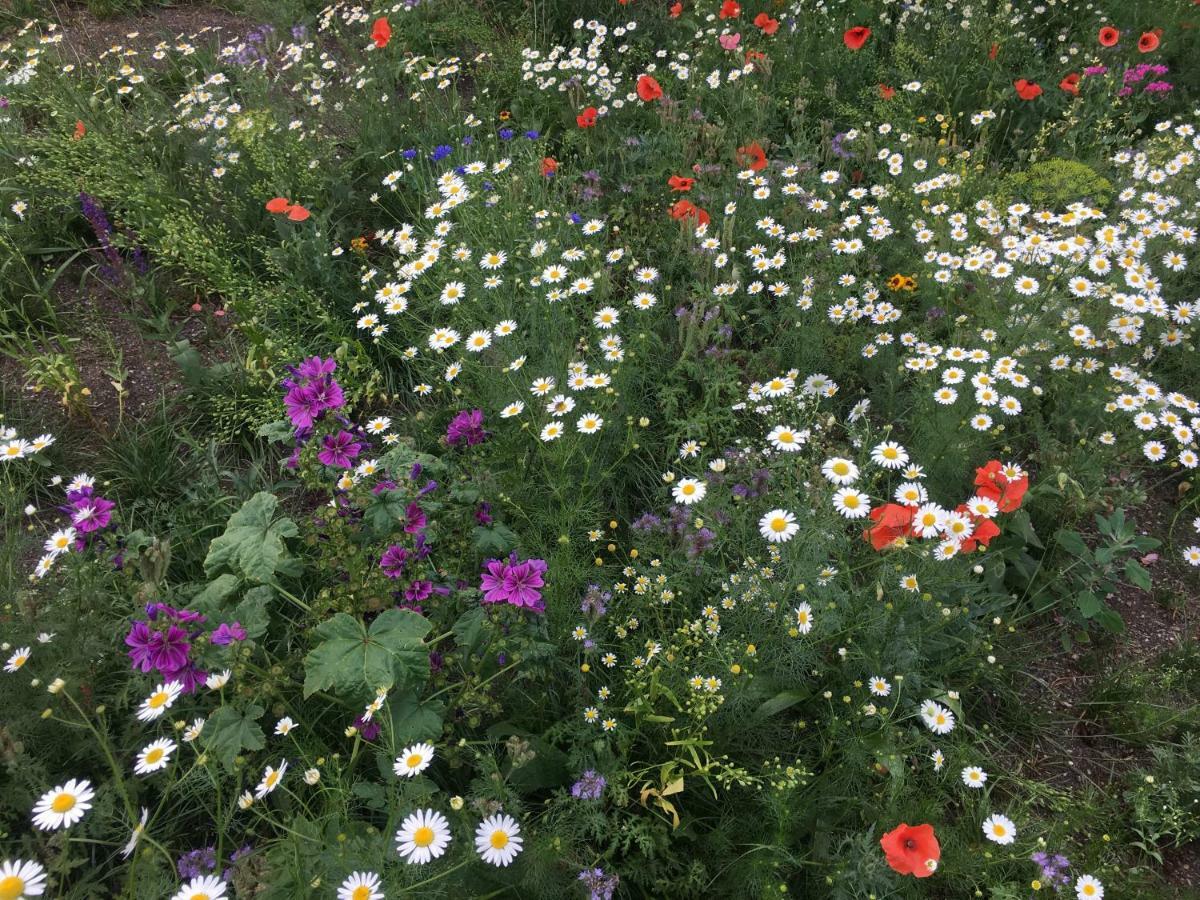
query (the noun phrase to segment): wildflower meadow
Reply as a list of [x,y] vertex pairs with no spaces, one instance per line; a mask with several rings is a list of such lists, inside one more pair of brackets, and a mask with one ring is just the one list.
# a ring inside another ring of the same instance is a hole
[[1185,0],[335,0],[9,0],[0,22],[0,899],[263,900],[749,898],[1075,900],[1200,898],[1200,285],[1190,264],[1200,232],[1200,6]]

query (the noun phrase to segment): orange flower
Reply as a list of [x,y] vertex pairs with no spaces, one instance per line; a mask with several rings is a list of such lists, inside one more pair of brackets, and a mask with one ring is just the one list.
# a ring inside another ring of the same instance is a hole
[[392,32],[388,21],[384,16],[374,20],[371,37],[376,48],[382,49],[386,47],[390,40]]
[[894,88],[883,84],[878,85],[880,96],[887,101],[894,97],[896,92]]
[[1104,47],[1111,47],[1116,45],[1119,39],[1120,33],[1116,28],[1109,26],[1105,26],[1100,29],[1098,37],[1099,43]]
[[558,169],[559,163],[552,157],[544,157],[541,163],[541,173],[543,177],[550,177],[556,174]]
[[983,467],[977,469],[974,482],[978,494],[992,499],[997,502],[1000,512],[1009,513],[1018,509],[1028,488],[1028,475],[1010,481],[1004,473],[1002,463],[998,460],[991,460]]
[[843,41],[846,47],[852,51],[857,51],[862,48],[869,38],[871,34],[870,28],[865,26],[857,26],[846,30],[843,35]]
[[774,35],[778,29],[780,23],[765,12],[760,12],[753,21],[753,24],[761,30],[766,35]]
[[576,118],[577,126],[581,128],[589,128],[595,126],[597,120],[598,110],[594,107],[586,107]]
[[267,211],[274,214],[285,213],[291,208],[291,203],[289,199],[284,197],[275,197],[268,201],[265,205]]
[[685,199],[681,199],[672,205],[669,211],[670,216],[677,220],[695,219],[697,224],[702,225],[707,225],[711,220],[709,214],[704,210],[698,207],[690,201]]
[[882,837],[880,843],[890,867],[899,874],[911,874],[918,878],[930,877],[935,871],[940,857],[940,848],[933,827],[928,824],[913,826],[902,823]]
[[669,18],[677,18],[681,15],[683,7],[681,2],[677,2],[670,7],[669,14]]
[[870,511],[870,518],[878,524],[863,532],[864,539],[870,541],[875,550],[880,551],[892,545],[897,539],[909,536],[912,522],[916,512],[916,507],[892,503],[887,503]]
[[642,101],[648,103],[658,99],[664,95],[660,85],[655,78],[649,75],[641,75],[637,81],[636,89],[639,97]]
[[1013,83],[1019,97],[1024,100],[1030,100],[1034,99],[1042,94],[1042,88],[1038,85],[1025,79],[1019,79]]
[[988,56],[988,60],[994,60],[997,58],[999,47],[999,43],[992,43],[989,49]]
[[1159,48],[1161,29],[1156,29],[1145,33],[1140,36],[1137,46],[1139,51],[1143,53],[1151,52]]
[[745,146],[737,148],[735,157],[738,164],[746,167],[754,171],[760,171],[768,165],[765,153],[759,143],[755,141]]
[[668,185],[672,190],[680,192],[686,192],[691,190],[695,183],[695,179],[690,177],[684,177],[673,175],[668,179]]

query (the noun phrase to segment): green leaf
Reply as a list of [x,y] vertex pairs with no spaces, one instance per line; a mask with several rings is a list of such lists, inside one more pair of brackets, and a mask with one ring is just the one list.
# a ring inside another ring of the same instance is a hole
[[756,718],[764,719],[777,714],[811,697],[811,691],[804,689],[793,689],[780,692],[760,705],[756,713]]
[[429,669],[428,652],[422,641],[432,625],[425,618],[409,610],[390,609],[379,615],[367,629],[360,621],[345,613],[340,613],[317,627],[314,632],[322,642],[306,656],[304,692],[305,699],[317,691],[331,688],[338,692],[359,695],[374,693],[377,689],[413,685],[427,678]]
[[192,599],[191,604],[213,608],[217,607],[240,587],[241,579],[235,575],[224,573],[211,582]]
[[1069,552],[1077,556],[1085,556],[1089,553],[1087,547],[1079,533],[1073,531],[1063,530],[1059,530],[1056,534],[1056,539],[1059,544]]
[[1104,607],[1103,601],[1094,593],[1090,591],[1083,591],[1077,597],[1077,604],[1081,615],[1088,619],[1095,618]]
[[257,721],[265,712],[264,708],[256,704],[250,704],[243,712],[231,706],[222,706],[209,716],[202,734],[205,745],[229,770],[234,767],[235,757],[245,750],[262,750],[265,746],[265,736]]
[[481,636],[485,619],[485,613],[482,605],[475,605],[462,614],[455,622],[452,628],[456,643],[464,652],[470,653],[475,647]]
[[211,542],[204,566],[207,575],[226,569],[242,574],[248,580],[259,583],[270,583],[277,571],[294,571],[295,563],[289,556],[284,540],[298,536],[298,529],[290,518],[275,518],[278,499],[268,492],[258,492],[229,519],[225,533]]
[[245,630],[249,639],[255,640],[261,637],[266,632],[269,622],[267,607],[270,600],[274,598],[274,592],[269,586],[261,585],[249,590],[243,599],[237,606],[233,612],[233,620],[239,622]]
[[1044,545],[1038,537],[1035,531],[1031,520],[1027,511],[1022,509],[1013,514],[1010,520],[1011,525],[1017,534],[1029,545],[1039,549],[1044,549]]
[[518,541],[517,535],[505,525],[498,522],[489,527],[476,526],[473,531],[473,542],[475,550],[481,554],[499,556],[505,554],[515,547]]
[[1130,582],[1143,590],[1151,590],[1151,578],[1150,573],[1135,560],[1131,559],[1126,562],[1125,570],[1125,574]]
[[442,733],[444,706],[440,701],[421,701],[415,692],[411,691],[400,697],[389,699],[388,706],[391,715],[394,739],[398,746],[423,741],[437,741]]
[[365,508],[363,514],[364,521],[373,530],[378,533],[385,534],[390,533],[397,524],[404,522],[407,503],[405,494],[398,490],[385,490],[373,496]]

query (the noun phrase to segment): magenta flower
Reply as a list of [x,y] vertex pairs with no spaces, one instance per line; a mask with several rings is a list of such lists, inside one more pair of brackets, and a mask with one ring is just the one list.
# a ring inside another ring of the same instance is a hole
[[483,415],[481,410],[476,409],[471,411],[464,410],[459,412],[449,424],[446,437],[448,444],[455,446],[464,443],[468,446],[473,446],[482,442],[486,436],[482,426]]
[[88,533],[102,529],[108,526],[111,520],[111,512],[115,505],[112,501],[97,496],[80,497],[71,503],[71,517],[73,526],[83,533]]
[[541,559],[519,561],[515,552],[505,561],[493,559],[485,562],[485,571],[481,577],[481,589],[484,593],[483,602],[490,603],[506,602],[517,607],[528,608],[536,612],[545,611],[540,589],[544,586],[543,576],[549,566]]
[[402,575],[409,556],[409,551],[404,547],[397,545],[390,545],[382,556],[379,564],[385,575],[390,578],[397,578]]
[[413,502],[406,507],[405,516],[405,532],[411,534],[422,531],[427,526],[427,518],[424,512],[417,503]]
[[361,450],[362,446],[350,433],[344,430],[340,430],[336,435],[325,435],[322,449],[318,454],[319,461],[325,465],[338,468],[350,468],[352,462],[358,455]]

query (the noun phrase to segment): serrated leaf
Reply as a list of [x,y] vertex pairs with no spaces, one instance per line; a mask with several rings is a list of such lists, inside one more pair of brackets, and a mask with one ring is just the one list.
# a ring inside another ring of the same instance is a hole
[[432,627],[426,618],[408,610],[390,609],[381,614],[366,629],[360,621],[345,613],[340,613],[317,627],[315,634],[322,642],[306,656],[304,692],[306,698],[317,691],[331,688],[338,692],[360,696],[374,693],[377,689],[413,685],[427,678],[429,669],[428,652],[422,640]]
[[220,707],[208,717],[202,735],[205,747],[216,756],[227,768],[232,769],[237,755],[246,750],[261,750],[265,745],[265,736],[257,721],[265,711],[263,707],[252,703],[242,711],[228,705]]
[[1094,592],[1088,591],[1083,591],[1078,595],[1077,600],[1078,609],[1083,617],[1089,619],[1096,617],[1104,607],[1104,603]]
[[193,606],[204,606],[215,608],[234,593],[241,584],[241,579],[234,574],[224,573],[211,582],[190,601]]
[[1151,577],[1149,572],[1135,560],[1131,559],[1127,561],[1125,568],[1125,573],[1130,582],[1143,590],[1151,590]]
[[1059,544],[1069,552],[1077,556],[1086,556],[1088,553],[1088,549],[1081,536],[1076,532],[1065,530],[1059,530],[1056,534],[1056,539]]
[[460,616],[455,622],[452,628],[456,643],[460,649],[468,653],[473,650],[480,638],[485,620],[485,613],[482,605],[475,605]]
[[500,556],[508,552],[516,546],[518,539],[516,534],[509,528],[501,523],[496,523],[488,527],[478,526],[473,529],[473,543],[476,551],[484,555]]
[[277,498],[271,493],[259,492],[246,502],[228,521],[225,533],[212,541],[204,565],[206,574],[210,576],[220,570],[227,569],[257,583],[269,583],[277,572],[284,568],[294,572],[294,561],[290,559],[284,540],[298,536],[298,530],[294,522],[286,517],[276,518]]
[[400,746],[422,741],[435,741],[441,737],[444,708],[443,704],[438,700],[422,702],[416,694],[410,691],[403,696],[388,700],[388,706],[391,715],[394,741]]

